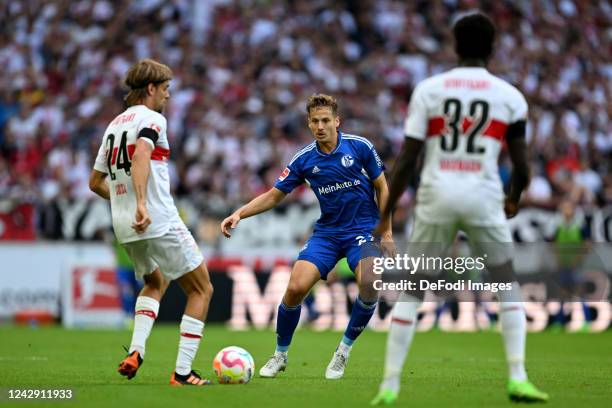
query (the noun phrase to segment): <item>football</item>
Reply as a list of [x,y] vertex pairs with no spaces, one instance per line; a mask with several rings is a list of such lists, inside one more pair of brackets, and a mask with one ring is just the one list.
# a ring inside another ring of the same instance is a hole
[[254,375],[255,365],[253,358],[250,353],[241,347],[234,346],[230,346],[224,348],[218,352],[213,361],[213,369],[220,384],[247,384]]

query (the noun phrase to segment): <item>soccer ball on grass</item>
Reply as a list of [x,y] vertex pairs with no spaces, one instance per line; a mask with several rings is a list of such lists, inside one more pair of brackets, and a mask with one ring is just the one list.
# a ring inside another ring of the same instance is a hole
[[218,352],[213,361],[213,369],[217,377],[220,384],[247,384],[254,375],[255,365],[252,356],[243,348],[235,346],[230,346],[224,348]]

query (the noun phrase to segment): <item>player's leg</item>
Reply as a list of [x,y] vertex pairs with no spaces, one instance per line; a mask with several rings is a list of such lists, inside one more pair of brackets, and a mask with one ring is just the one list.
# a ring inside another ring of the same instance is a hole
[[[378,395],[371,401],[372,405],[387,404],[392,403],[396,400],[400,390],[401,373],[407,356],[412,343],[418,320],[418,311],[423,299],[423,293],[419,291],[413,291],[409,293],[402,293],[398,298],[391,312],[391,321],[387,341],[383,379],[380,385]],[[457,230],[456,226],[452,224],[427,224],[416,217],[410,241],[409,253],[423,254],[429,257],[441,255],[453,241]]]
[[192,364],[198,351],[204,328],[210,302],[213,292],[213,288],[206,265],[202,262],[196,269],[180,277],[177,281],[187,296],[187,300],[184,313],[181,320],[180,327],[180,337],[177,357],[175,371],[172,376],[170,383],[174,385],[181,385],[185,384],[198,385],[203,385],[210,382],[200,378],[199,375],[192,371]]
[[204,328],[204,324],[213,290],[209,275],[201,251],[187,227],[181,222],[175,222],[164,236],[150,240],[149,251],[151,256],[159,266],[162,273],[167,281],[176,280],[188,297],[184,313],[181,320],[178,352],[176,366],[171,376],[170,385],[203,385],[211,382],[202,379],[192,371],[191,366],[199,347]]
[[345,250],[349,267],[354,271],[359,290],[359,294],[353,305],[350,319],[342,339],[337,347],[331,360],[327,367],[325,375],[327,379],[338,379],[343,376],[353,344],[367,326],[376,309],[378,301],[378,294],[373,285],[374,275],[372,271],[373,258],[371,252],[372,248],[369,242],[373,241],[371,235],[364,234],[359,240],[355,240],[355,237],[351,237]]
[[[376,308],[378,301],[378,293],[374,288],[373,279],[374,275],[372,269],[373,258],[369,257],[359,261],[354,269],[356,279],[359,289],[359,294],[356,300],[351,313],[351,317],[344,333],[341,345],[347,346],[349,349],[357,338],[367,326]],[[350,264],[352,263],[350,258],[348,258]]]
[[145,345],[159,311],[159,304],[168,286],[168,282],[161,273],[158,267],[151,273],[143,276],[145,283],[136,300],[135,311],[135,316],[133,336],[130,348],[130,352],[135,350],[139,352],[142,357],[144,357],[145,351]]
[[118,371],[129,379],[133,378],[142,364],[146,349],[146,343],[151,331],[159,310],[159,303],[167,288],[168,282],[161,273],[157,265],[147,254],[147,243],[141,241],[124,245],[127,251],[134,264],[135,273],[138,277],[143,278],[145,283],[136,300],[135,309],[134,325],[132,337],[127,357],[120,363]]
[[275,377],[280,371],[284,371],[288,361],[287,353],[294,333],[299,321],[301,313],[301,304],[303,300],[315,284],[321,277],[318,267],[314,263],[304,260],[298,260],[294,265],[289,282],[281,303],[278,308],[276,328],[277,342],[275,353],[260,370],[260,376],[268,378]]
[[383,379],[379,388],[379,392],[372,402],[372,405],[387,404],[392,403],[396,400],[400,390],[401,372],[413,339],[418,319],[418,309],[422,302],[422,298],[412,294],[402,293],[398,298],[392,310],[391,322],[387,338],[385,361]]
[[486,260],[485,264],[494,282],[510,284],[510,290],[502,290],[498,292],[500,316],[505,352],[508,365],[509,375],[508,391],[511,399],[525,401],[544,401],[548,400],[548,395],[540,391],[528,381],[525,365],[526,317],[522,299],[522,293],[512,265],[512,239],[508,225],[484,227],[465,226],[464,230],[468,235],[474,256],[483,256]]
[[288,361],[287,353],[295,330],[299,322],[301,311],[301,302],[319,279],[326,279],[327,275],[334,267],[338,259],[338,249],[334,238],[313,235],[303,247],[293,268],[288,285],[282,301],[278,309],[276,330],[277,342],[275,353],[259,371],[260,377],[275,377],[280,371],[284,371]]
[[303,260],[298,260],[295,264],[292,271],[288,285],[278,310],[277,323],[277,345],[276,350],[286,352],[291,344],[292,337],[300,318],[302,301],[310,291],[314,285],[320,278],[319,269],[313,263]]
[[308,315],[308,321],[311,322],[315,321],[320,315],[320,314],[317,309],[315,295],[313,290],[311,290],[307,295],[303,302],[306,307]]

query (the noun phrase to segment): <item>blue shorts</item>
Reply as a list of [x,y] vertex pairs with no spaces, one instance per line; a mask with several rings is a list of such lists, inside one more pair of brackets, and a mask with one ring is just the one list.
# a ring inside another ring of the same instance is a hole
[[350,268],[354,272],[360,260],[367,257],[374,256],[380,256],[377,248],[373,245],[374,239],[372,235],[368,232],[362,233],[338,234],[333,236],[315,234],[308,240],[298,255],[298,260],[304,260],[313,263],[318,269],[322,279],[326,280],[329,273],[340,259],[346,257]]

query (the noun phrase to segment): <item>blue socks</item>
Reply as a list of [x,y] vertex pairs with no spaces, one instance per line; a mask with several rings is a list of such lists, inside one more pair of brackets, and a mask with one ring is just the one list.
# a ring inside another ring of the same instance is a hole
[[[281,302],[278,309],[277,322],[276,328],[277,340],[276,352],[287,352],[301,315],[301,305],[290,307]],[[376,308],[377,301],[371,302],[365,302],[358,297],[352,309],[351,317],[342,340],[342,344],[350,348],[356,339],[367,326]]]
[[292,339],[292,337],[299,321],[301,313],[301,304],[294,307],[286,306],[282,301],[278,309],[276,330],[277,336],[277,343],[276,352],[287,352]]
[[357,297],[356,301],[352,308],[351,317],[343,337],[342,342],[347,346],[352,346],[352,345],[356,339],[367,326],[376,308],[377,301],[371,302],[366,302]]

